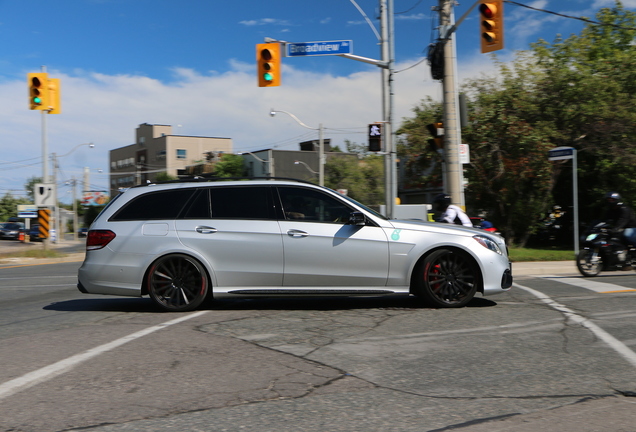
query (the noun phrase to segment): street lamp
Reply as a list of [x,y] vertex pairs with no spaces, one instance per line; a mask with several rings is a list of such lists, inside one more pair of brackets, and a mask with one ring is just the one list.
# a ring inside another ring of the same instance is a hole
[[238,155],[249,154],[260,162],[268,164],[268,171],[267,176],[269,177],[273,177],[274,175],[274,159],[271,153],[271,150],[269,150],[268,153],[269,156],[267,160],[261,158],[255,154],[251,152],[247,151],[239,152],[237,153]]
[[274,110],[273,107],[270,111],[270,116],[274,117],[278,112],[284,113],[288,115],[294,119],[299,125],[308,129],[315,130],[319,130],[319,172],[318,170],[319,184],[320,186],[324,186],[324,130],[322,122],[317,129],[306,125],[292,113],[282,110]]
[[303,161],[297,160],[296,161],[295,159],[294,164],[298,165],[298,164],[302,165],[309,171],[313,174],[318,174],[320,173],[316,171],[311,168],[308,164]]

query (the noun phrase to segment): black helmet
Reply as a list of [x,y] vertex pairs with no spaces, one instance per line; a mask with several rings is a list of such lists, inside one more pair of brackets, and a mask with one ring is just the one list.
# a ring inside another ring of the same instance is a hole
[[447,194],[443,193],[441,193],[436,196],[433,201],[434,205],[434,207],[438,210],[444,210],[450,205],[451,201],[451,196]]
[[609,205],[614,206],[622,204],[622,199],[619,193],[617,192],[607,192],[605,196],[606,201]]

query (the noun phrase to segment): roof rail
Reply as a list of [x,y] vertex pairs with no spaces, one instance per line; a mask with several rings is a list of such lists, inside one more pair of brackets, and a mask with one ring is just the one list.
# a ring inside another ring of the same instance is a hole
[[316,185],[315,183],[301,179],[284,177],[221,177],[202,174],[203,175],[183,176],[176,180],[170,180],[151,182],[149,183],[131,186],[131,188],[145,187],[155,185],[177,183],[189,183],[227,181],[239,181],[262,180],[271,180],[292,181],[300,183]]

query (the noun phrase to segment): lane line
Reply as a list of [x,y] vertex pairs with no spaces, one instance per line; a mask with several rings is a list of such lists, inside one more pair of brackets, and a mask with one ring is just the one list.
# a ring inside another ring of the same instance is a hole
[[555,301],[547,295],[541,292],[528,287],[513,283],[514,286],[528,292],[538,298],[552,308],[560,312],[571,321],[580,325],[588,329],[631,364],[636,368],[636,353],[629,348],[622,342],[588,319],[580,315],[563,305]]
[[575,286],[580,287],[600,293],[632,292],[636,292],[636,289],[630,289],[620,285],[604,282],[600,282],[583,278],[571,278],[548,275],[547,275],[541,277],[552,279],[556,281]]
[[0,400],[40,383],[44,382],[67,372],[82,363],[92,358],[132,341],[157,331],[193,318],[199,317],[209,311],[199,311],[173,320],[144,329],[110,342],[88,350],[26,374],[6,382],[0,385]]

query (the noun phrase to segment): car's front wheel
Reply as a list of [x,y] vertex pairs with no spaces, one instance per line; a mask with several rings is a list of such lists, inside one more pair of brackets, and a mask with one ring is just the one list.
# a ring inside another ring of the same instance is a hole
[[152,300],[162,308],[168,311],[181,312],[193,310],[202,304],[208,294],[209,284],[206,270],[198,261],[189,256],[181,254],[171,254],[160,258],[152,264],[147,276],[148,292]]
[[475,295],[480,279],[480,273],[474,261],[464,253],[449,249],[441,249],[432,253],[421,262],[416,270],[415,279],[416,294],[433,307],[456,308],[465,306]]

